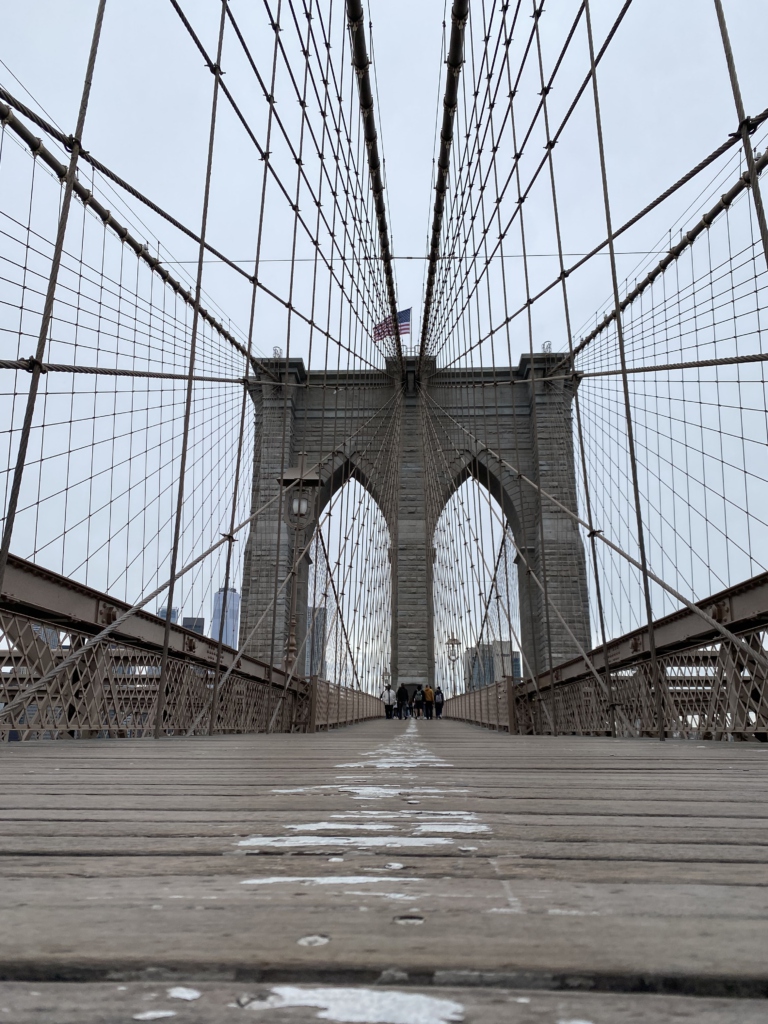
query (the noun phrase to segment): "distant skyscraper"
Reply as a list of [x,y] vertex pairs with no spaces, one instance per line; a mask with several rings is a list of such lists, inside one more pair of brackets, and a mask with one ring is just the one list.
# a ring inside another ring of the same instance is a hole
[[237,636],[240,608],[240,596],[234,588],[230,588],[227,595],[226,607],[223,630],[221,626],[222,610],[224,602],[224,587],[214,594],[211,630],[211,637],[218,641],[221,633],[223,644],[236,649],[237,645]]
[[60,644],[59,630],[41,624],[33,623],[32,628],[33,633],[39,638],[45,641],[49,648],[53,650],[58,649]]
[[205,623],[205,619],[201,617],[184,617],[182,620],[182,627],[195,632],[204,636]]
[[517,679],[522,677],[520,653],[513,648],[510,640],[495,640],[490,643],[483,643],[465,650],[463,657],[465,690],[475,690],[499,682],[505,677]]
[[494,680],[494,652],[491,644],[480,644],[475,647],[466,649],[463,655],[465,688],[470,691],[490,685]]
[[325,679],[326,671],[326,607],[309,607],[307,613],[307,642],[305,651],[306,659],[305,675],[317,675]]
[[491,645],[493,649],[493,680],[498,681],[505,677],[518,679],[522,677],[520,652],[512,647],[512,640],[494,640]]
[[[171,610],[171,623],[177,623],[179,618],[179,608],[173,607]],[[163,606],[157,610],[157,616],[165,620],[167,613],[167,606]]]

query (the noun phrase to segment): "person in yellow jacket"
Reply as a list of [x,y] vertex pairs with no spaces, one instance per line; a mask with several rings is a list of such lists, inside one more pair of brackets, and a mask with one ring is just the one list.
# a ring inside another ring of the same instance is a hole
[[429,684],[423,689],[425,718],[430,720],[433,718],[434,700],[435,694],[431,686]]

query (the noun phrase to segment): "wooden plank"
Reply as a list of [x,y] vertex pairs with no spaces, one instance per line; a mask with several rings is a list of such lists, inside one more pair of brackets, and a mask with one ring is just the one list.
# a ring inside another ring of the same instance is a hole
[[[422,986],[400,989],[340,984],[335,989],[351,995],[355,1006],[387,1008],[392,997],[423,998],[416,1009],[450,1007],[472,1024],[539,1024],[558,1021],[585,1022],[592,1024],[668,1024],[672,1021],[694,1021],[698,1024],[765,1024],[764,1001],[658,995],[599,994],[579,992],[550,992],[533,989],[470,988]],[[150,981],[117,980],[99,983],[0,983],[0,1013],[15,1024],[100,1024],[131,1021],[148,1012],[172,1012],[171,1024],[226,1024],[243,1019],[243,1008],[269,999],[290,1001],[285,985],[262,984],[256,979],[183,980],[170,975]],[[244,1019],[280,1024],[316,1024],[323,1005],[323,987],[312,986],[313,1006],[269,1011],[268,1015],[248,1012]],[[183,1000],[173,993],[180,987],[189,990]],[[440,1020],[414,1015],[411,1020]]]
[[[88,978],[92,997],[82,1021],[96,1020],[101,978],[165,970],[190,980],[208,972],[278,981],[374,983],[385,971],[405,972],[404,987],[439,983],[443,972],[481,972],[484,984],[505,990],[525,983],[556,990],[568,979],[595,990],[678,992],[703,996],[768,994],[768,811],[763,796],[768,778],[768,751],[762,745],[512,737],[453,722],[387,722],[380,720],[327,734],[206,738],[161,742],[120,740],[7,745],[0,753],[5,785],[0,796],[0,876],[4,883],[4,923],[0,944],[0,979],[38,979],[48,993],[55,978]],[[459,988],[472,1021],[549,1019],[515,1015],[507,994],[491,1008],[461,981]],[[598,1000],[571,1014],[573,1019],[622,1020],[619,1004]],[[301,943],[312,935],[328,938],[315,946]]]

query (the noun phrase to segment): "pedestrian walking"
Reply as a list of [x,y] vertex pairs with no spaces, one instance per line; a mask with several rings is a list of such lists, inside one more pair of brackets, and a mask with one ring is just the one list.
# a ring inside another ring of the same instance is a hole
[[418,719],[422,717],[424,706],[424,692],[422,686],[419,685],[414,695],[413,699],[414,717]]
[[406,710],[408,703],[408,691],[404,684],[401,683],[396,692],[396,699],[397,707],[396,714],[399,719],[403,719],[406,715]]
[[424,697],[424,707],[425,717],[428,721],[433,719],[434,700],[435,692],[428,683],[423,691]]
[[437,719],[441,719],[445,697],[440,686],[435,689],[434,699],[435,715]]
[[396,703],[396,695],[389,682],[388,682],[385,687],[380,696],[385,708],[385,714],[387,719],[392,719],[394,710]]

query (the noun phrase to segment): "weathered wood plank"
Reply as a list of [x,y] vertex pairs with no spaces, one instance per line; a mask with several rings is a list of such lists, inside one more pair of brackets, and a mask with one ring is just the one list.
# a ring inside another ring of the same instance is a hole
[[[15,1024],[101,1024],[134,1020],[136,1016],[154,1011],[174,1012],[173,1024],[227,1024],[243,1020],[243,1008],[253,1001],[279,998],[285,987],[260,983],[255,979],[193,980],[160,976],[150,982],[124,981],[93,983],[0,983],[0,1013]],[[357,1006],[368,1004],[378,995],[386,1007],[387,995],[421,996],[459,1007],[464,1019],[475,1024],[539,1024],[558,1021],[585,1022],[592,1024],[663,1024],[675,1021],[694,1021],[698,1024],[765,1024],[765,1006],[762,1000],[681,997],[676,995],[604,994],[576,992],[550,992],[533,989],[418,987],[403,989],[350,987]],[[316,1024],[322,1007],[323,987],[313,987],[315,1006],[270,1011],[268,1016],[249,1011],[245,1019],[279,1024]],[[189,990],[185,1000],[171,994],[180,986]]]
[[[0,800],[0,877],[5,885],[0,977],[38,979],[51,1000],[56,987],[43,979],[88,977],[92,997],[78,1021],[94,1021],[113,989],[96,983],[112,972],[174,971],[177,978],[199,977],[211,970],[230,977],[373,983],[387,970],[405,972],[402,985],[435,984],[448,972],[474,971],[499,989],[533,983],[549,989],[572,983],[600,989],[696,992],[700,995],[768,995],[768,806],[768,752],[757,744],[715,744],[508,737],[455,723],[380,722],[317,736],[244,736],[164,742],[132,741],[7,745],[0,753],[5,784]],[[541,1020],[508,993],[492,996],[472,991],[460,996],[472,1020]],[[627,1021],[640,996],[590,996],[572,1019]],[[708,1007],[697,1001],[698,1020],[749,1021],[752,1003]],[[231,1019],[218,994],[207,1001],[207,1020]],[[33,1019],[34,1007],[13,1003],[19,1020]],[[292,1011],[290,1020],[315,1020],[317,1011]],[[198,1020],[202,1000],[178,1019]],[[58,1006],[57,1024],[69,1020],[66,1000]],[[300,943],[311,934],[328,938],[315,946]],[[9,981],[3,992],[23,998]],[[41,1007],[36,1020],[55,1019]]]

